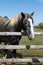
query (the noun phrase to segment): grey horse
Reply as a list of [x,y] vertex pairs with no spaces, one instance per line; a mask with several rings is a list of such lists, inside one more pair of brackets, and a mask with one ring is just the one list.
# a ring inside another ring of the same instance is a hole
[[[6,31],[11,32],[21,32],[22,29],[25,31],[29,39],[29,40],[33,40],[34,38],[34,31],[33,24],[33,20],[32,15],[33,17],[34,12],[30,14],[21,12],[22,13],[17,14],[17,15],[7,22],[2,23],[4,22],[2,21],[1,20],[2,24],[0,24],[1,28],[0,26],[0,32],[3,32],[1,31],[6,32],[4,31],[8,32]],[[20,40],[22,36],[3,36],[5,37],[1,36],[0,37],[0,43],[3,42],[6,44],[13,45],[18,45]],[[13,50],[14,57],[16,57],[16,50]],[[7,53],[7,50],[4,50],[4,55],[8,54]]]

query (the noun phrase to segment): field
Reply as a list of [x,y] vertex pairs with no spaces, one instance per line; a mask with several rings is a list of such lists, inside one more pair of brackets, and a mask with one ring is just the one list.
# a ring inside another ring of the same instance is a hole
[[[34,40],[30,41],[30,39],[29,41],[27,36],[23,36],[20,42],[21,45],[43,45],[43,36],[35,36]],[[18,51],[21,55],[22,54],[21,58],[23,56],[24,57],[43,57],[43,50],[17,50],[17,53]],[[38,65],[38,64],[31,64],[34,65]],[[41,64],[39,64],[39,65],[43,65],[43,63]]]
[[[21,57],[19,58],[26,57],[43,57],[43,50],[17,50],[17,57]],[[19,43],[21,45],[43,45],[43,36],[35,36],[34,40],[30,41],[27,36],[23,36]],[[43,65],[43,63],[37,64],[39,63],[34,64],[36,63],[31,63],[33,64],[29,63],[28,65]],[[22,63],[24,64],[20,63],[17,63],[17,65],[27,65],[27,63]],[[2,53],[1,55],[2,51],[0,51],[0,57],[2,57]]]

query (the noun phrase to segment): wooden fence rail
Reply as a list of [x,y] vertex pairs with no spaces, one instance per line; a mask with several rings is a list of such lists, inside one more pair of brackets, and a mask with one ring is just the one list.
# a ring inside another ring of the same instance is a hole
[[0,62],[43,62],[43,58],[21,58],[23,59],[19,58],[14,58],[10,59],[0,59]]
[[[25,32],[0,32],[0,36],[16,36],[27,35]],[[36,32],[34,33],[36,37],[38,35],[43,35],[43,32]]]
[[28,49],[37,49],[35,50],[39,49],[43,49],[43,45],[0,45],[0,49],[21,49],[21,50],[25,49],[23,50]]

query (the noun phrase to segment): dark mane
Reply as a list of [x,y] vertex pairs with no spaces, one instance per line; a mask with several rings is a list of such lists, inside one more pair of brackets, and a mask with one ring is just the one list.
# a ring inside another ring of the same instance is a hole
[[34,23],[33,18],[31,15],[32,14],[24,13],[26,15],[30,18],[31,18],[33,23]]

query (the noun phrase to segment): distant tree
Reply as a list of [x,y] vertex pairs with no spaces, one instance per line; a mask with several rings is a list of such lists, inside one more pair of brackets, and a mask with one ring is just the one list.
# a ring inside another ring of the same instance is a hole
[[8,19],[8,17],[6,16],[3,17]]
[[39,28],[39,26],[34,26],[34,28]]
[[43,23],[39,23],[38,27],[39,26],[42,30],[43,28]]
[[0,17],[2,17],[1,15]]

